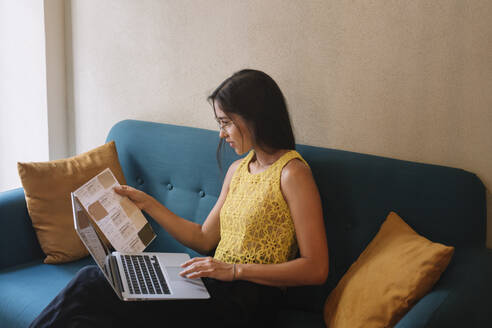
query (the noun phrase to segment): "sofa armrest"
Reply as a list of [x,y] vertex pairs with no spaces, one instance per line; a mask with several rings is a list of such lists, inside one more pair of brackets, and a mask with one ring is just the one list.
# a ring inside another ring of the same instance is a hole
[[457,249],[449,266],[431,292],[422,298],[400,321],[394,328],[441,327],[492,327],[492,249]]
[[29,262],[44,257],[33,228],[32,223],[27,210],[23,188],[0,192],[0,270],[9,267]]

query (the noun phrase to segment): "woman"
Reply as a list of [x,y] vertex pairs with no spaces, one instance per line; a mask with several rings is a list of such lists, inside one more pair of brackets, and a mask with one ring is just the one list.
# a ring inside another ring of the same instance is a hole
[[[295,142],[285,101],[281,91],[273,79],[263,72],[255,70],[241,70],[225,80],[209,97],[220,131],[220,142],[217,155],[220,164],[220,150],[224,141],[240,155],[249,153],[230,165],[224,180],[221,192],[215,205],[202,225],[180,218],[148,194],[128,186],[123,186],[115,191],[130,198],[136,205],[156,220],[167,232],[184,245],[206,255],[215,249],[214,257],[197,257],[183,263],[181,275],[190,278],[203,278],[211,297],[207,300],[140,302],[122,302],[114,294],[97,267],[84,268],[50,304],[33,323],[32,326],[89,326],[126,325],[152,323],[152,317],[182,326],[207,325],[234,327],[266,325],[275,319],[276,309],[283,299],[282,287],[323,284],[328,274],[328,252],[319,193],[308,164],[295,150]],[[132,320],[136,313],[139,321]]]

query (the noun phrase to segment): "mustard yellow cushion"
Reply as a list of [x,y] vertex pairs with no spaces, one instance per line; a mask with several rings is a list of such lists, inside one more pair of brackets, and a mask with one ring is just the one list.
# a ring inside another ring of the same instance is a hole
[[44,263],[61,263],[76,260],[89,254],[74,229],[70,192],[75,190],[100,172],[109,167],[121,185],[126,183],[118,158],[114,140],[104,145],[82,154],[70,158],[45,162],[18,163],[18,171],[24,190],[29,214],[40,245],[46,256]]
[[432,242],[416,233],[394,211],[390,213],[376,236],[350,268],[327,298],[324,309],[324,317],[327,328],[390,327],[395,325],[413,305],[417,301],[427,293],[437,281],[449,263],[455,248]]

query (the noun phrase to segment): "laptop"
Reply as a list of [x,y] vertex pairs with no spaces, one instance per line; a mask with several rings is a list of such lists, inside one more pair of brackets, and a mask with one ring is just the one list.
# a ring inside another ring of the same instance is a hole
[[195,299],[209,299],[210,295],[201,279],[191,279],[179,276],[179,272],[183,270],[180,265],[191,258],[185,253],[164,253],[146,252],[130,254],[111,251],[100,235],[89,216],[77,198],[71,193],[72,205],[75,229],[80,238],[113,289],[120,299],[124,301]]

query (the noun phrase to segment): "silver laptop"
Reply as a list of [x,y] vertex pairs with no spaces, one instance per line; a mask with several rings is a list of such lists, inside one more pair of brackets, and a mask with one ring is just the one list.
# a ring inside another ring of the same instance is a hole
[[111,252],[95,228],[89,216],[72,192],[71,195],[75,230],[93,258],[120,299],[126,301],[155,300],[190,299],[207,299],[211,297],[201,279],[190,279],[179,276],[179,272],[183,270],[179,265],[190,259],[189,255],[185,253],[157,253],[147,252],[131,254],[126,254],[118,252]]

